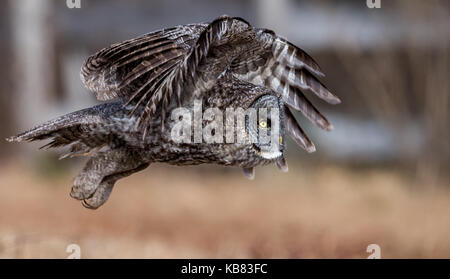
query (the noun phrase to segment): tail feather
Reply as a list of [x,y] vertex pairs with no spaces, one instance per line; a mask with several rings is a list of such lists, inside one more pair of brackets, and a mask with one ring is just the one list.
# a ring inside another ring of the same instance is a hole
[[12,137],[6,139],[10,142],[21,142],[26,141],[30,142],[32,141],[43,140],[55,137],[58,137],[57,142],[54,143],[52,142],[46,145],[55,147],[66,142],[70,142],[70,138],[65,138],[65,134],[67,134],[75,127],[79,126],[84,115],[88,114],[90,109],[87,109],[75,112],[57,118],[46,122],[27,131]]
[[111,112],[111,108],[122,107],[118,105],[116,107],[112,104],[106,104],[74,112],[46,122],[30,130],[15,136],[5,139],[10,142],[30,142],[44,140],[49,140],[51,141],[40,148],[55,148],[69,146],[69,151],[59,158],[65,158],[71,156],[89,153],[106,145],[111,135],[110,131],[111,123],[109,116]]

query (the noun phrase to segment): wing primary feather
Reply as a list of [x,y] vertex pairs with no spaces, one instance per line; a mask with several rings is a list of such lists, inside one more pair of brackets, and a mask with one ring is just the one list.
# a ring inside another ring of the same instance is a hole
[[290,135],[291,137],[295,142],[309,153],[311,153],[315,151],[315,146],[307,136],[300,126],[297,122],[294,116],[288,107],[285,107],[286,118],[285,127],[286,125],[286,130]]
[[[99,51],[95,54],[89,57],[84,64],[81,70],[82,76],[84,80],[88,80],[92,73],[99,70],[104,69],[106,67],[110,68],[118,62],[112,58],[125,51],[133,47],[139,48],[146,43],[152,43],[154,38],[158,39],[161,34],[159,33],[149,37],[145,36],[138,38],[133,39],[113,45],[107,48],[103,49]],[[139,44],[142,40],[144,42]]]
[[162,29],[161,30],[140,37],[127,40],[123,42],[111,45],[110,47],[103,50],[99,52],[99,54],[101,53],[103,57],[109,58],[121,52],[129,49],[133,47],[140,47],[145,44],[148,43],[152,42],[155,38],[158,39],[163,33]]
[[275,43],[273,45],[273,52],[276,59],[278,61],[291,66],[295,68],[306,68],[315,74],[321,76],[325,76],[325,75],[316,61],[303,50],[286,40],[276,35]]
[[320,113],[298,88],[290,87],[289,85],[287,96],[283,95],[283,99],[288,106],[300,112],[312,122],[320,128],[329,131],[333,129],[333,125],[329,122],[327,118]]
[[[315,95],[322,99],[331,104],[338,104],[341,102],[339,98],[330,92],[325,85],[324,85],[313,75],[306,69],[297,69],[291,68],[278,62],[276,62],[269,68],[269,72],[271,75],[266,74],[266,79],[276,79],[280,82],[288,83],[290,85],[294,87],[305,89],[312,91]],[[270,84],[272,89],[281,93],[284,89],[284,87],[273,86],[271,82]]]
[[[326,86],[322,84],[319,80],[305,69],[296,69],[295,74],[295,84],[298,84],[302,88],[311,90],[314,93],[320,98],[331,104],[337,104],[341,103],[340,99],[329,91]],[[292,80],[289,81],[293,82]]]
[[[111,66],[121,67],[125,65],[140,59],[143,58],[155,55],[160,56],[164,51],[169,50],[184,50],[185,46],[178,44],[175,42],[164,37],[161,41],[143,48],[140,48],[132,52],[126,54],[115,61]],[[130,59],[125,59],[131,56],[133,57]]]
[[168,62],[175,60],[183,55],[182,53],[175,53],[171,51],[166,51],[172,55],[167,55],[164,60],[159,59],[161,58],[156,57],[156,58],[152,60],[156,62],[152,64],[152,61],[144,61],[140,64],[127,75],[118,86],[118,90],[120,90],[144,74],[158,67],[160,67],[164,68]]
[[[149,94],[150,93],[157,92],[159,91],[153,91],[153,90],[157,85],[162,84],[163,80],[170,74],[171,67],[161,72],[158,78],[157,79],[147,91],[143,94],[139,100],[135,105],[129,114],[130,115],[134,114],[142,102],[146,99]],[[147,104],[141,114],[140,119],[143,120],[151,117],[149,109],[149,105],[147,102]],[[140,120],[139,125],[140,125],[144,122]],[[173,67],[177,64],[175,62],[175,64],[171,66]],[[151,98],[150,100],[149,102],[151,102]]]
[[[181,47],[177,45],[170,41],[164,41],[162,42],[156,46],[151,45],[143,49],[139,49],[131,53],[129,53],[119,59],[113,64],[110,66],[114,66],[121,67],[137,60],[157,54],[159,55],[160,54],[167,50],[169,50],[180,49]],[[133,56],[130,58],[128,57]]]
[[184,33],[176,28],[180,28],[180,26],[176,27],[155,31],[151,33],[116,44],[113,45],[99,52],[99,54],[101,53],[103,57],[107,58],[111,58],[118,55],[123,52],[128,50],[134,47],[139,48],[137,49],[144,47],[148,44],[154,43],[155,41],[163,39],[170,40],[170,37],[178,35]]
[[132,101],[134,101],[144,88],[153,83],[153,85],[142,95],[140,99],[135,106],[130,115],[134,114],[134,113],[137,108],[152,90],[153,90],[157,83],[166,77],[174,67],[176,64],[176,62],[174,62],[170,64],[165,68],[160,68],[160,71],[159,71],[155,73],[131,96],[125,105],[129,105]]

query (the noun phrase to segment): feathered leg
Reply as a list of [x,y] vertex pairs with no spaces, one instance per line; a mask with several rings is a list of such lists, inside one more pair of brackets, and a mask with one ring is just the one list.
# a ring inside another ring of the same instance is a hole
[[142,159],[138,152],[127,149],[114,149],[95,154],[86,164],[82,171],[76,176],[70,195],[71,197],[79,200],[83,200],[83,205],[88,208],[92,209],[96,209],[106,202],[116,181],[121,178],[131,175],[131,174],[144,169],[150,164]]
[[142,170],[148,167],[150,163],[145,163],[134,169],[127,171],[108,176],[103,179],[91,197],[82,201],[83,206],[90,209],[97,209],[107,201],[111,193],[113,188],[116,181],[120,179],[128,176],[134,173]]

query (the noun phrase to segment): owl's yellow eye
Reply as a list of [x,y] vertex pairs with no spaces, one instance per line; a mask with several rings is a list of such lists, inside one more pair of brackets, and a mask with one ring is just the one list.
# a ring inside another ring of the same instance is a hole
[[266,128],[267,126],[267,122],[265,121],[261,121],[260,120],[259,125],[261,128]]

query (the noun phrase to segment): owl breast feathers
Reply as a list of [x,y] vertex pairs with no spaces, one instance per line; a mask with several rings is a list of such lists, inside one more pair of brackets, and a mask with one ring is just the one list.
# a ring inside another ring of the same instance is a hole
[[[330,130],[334,127],[311,103],[301,90],[306,89],[332,105],[341,101],[325,87],[316,76],[325,76],[315,61],[301,49],[267,29],[255,28],[241,18],[222,16],[209,23],[191,24],[160,30],[104,48],[87,59],[82,67],[80,75],[85,86],[96,94],[97,99],[115,101],[68,114],[45,123],[17,136],[7,139],[13,141],[51,140],[44,147],[66,147],[67,151],[61,157],[89,154],[89,159],[83,170],[76,176],[70,196],[80,200],[86,208],[96,209],[106,202],[117,180],[143,169],[153,162],[163,162],[176,165],[190,165],[208,163],[240,166],[247,177],[253,179],[255,165],[274,163],[282,170],[287,172],[287,165],[284,158],[286,134],[309,153],[316,149],[293,116],[292,110],[299,111],[321,129]],[[269,140],[262,141],[263,136]]]

